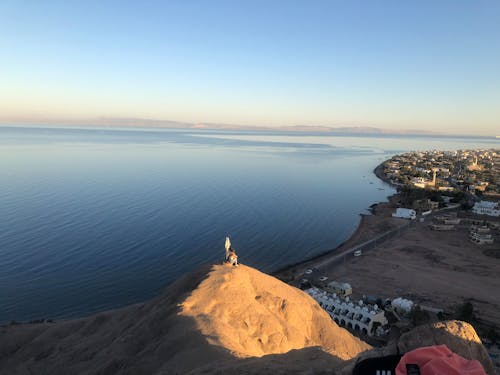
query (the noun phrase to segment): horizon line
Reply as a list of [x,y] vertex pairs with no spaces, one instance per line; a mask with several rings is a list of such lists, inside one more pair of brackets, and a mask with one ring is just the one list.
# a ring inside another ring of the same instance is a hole
[[446,133],[412,129],[401,130],[368,126],[338,126],[304,125],[267,126],[259,125],[247,125],[216,123],[193,123],[169,120],[158,120],[139,118],[96,118],[87,120],[54,120],[16,121],[0,119],[0,127],[45,128],[52,128],[73,129],[77,128],[86,129],[115,129],[126,130],[137,129],[160,130],[164,129],[177,130],[208,131],[244,131],[267,132],[276,132],[315,133],[323,135],[375,135],[384,136],[393,135],[406,136],[449,137],[465,138],[467,137],[500,139],[499,135],[486,135]]

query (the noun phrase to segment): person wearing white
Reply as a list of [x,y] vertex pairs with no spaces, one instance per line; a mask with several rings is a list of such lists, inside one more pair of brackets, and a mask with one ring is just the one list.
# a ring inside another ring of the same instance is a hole
[[230,239],[229,237],[226,237],[225,244],[225,261],[228,261],[229,253],[231,248],[231,244]]

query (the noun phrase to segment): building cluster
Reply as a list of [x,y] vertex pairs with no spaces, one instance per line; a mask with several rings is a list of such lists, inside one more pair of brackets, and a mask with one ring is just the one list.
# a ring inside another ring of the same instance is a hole
[[325,290],[313,286],[305,291],[318,302],[321,307],[325,309],[334,321],[339,325],[369,336],[381,336],[387,334],[388,330],[388,321],[385,316],[385,311],[376,305],[365,304],[361,299],[357,302],[350,301],[349,297],[340,297],[335,293],[331,293]]
[[494,242],[493,234],[491,233],[491,229],[487,226],[471,226],[469,234],[469,237],[471,241],[479,245],[489,244],[493,244]]
[[304,291],[317,301],[319,305],[323,308],[338,325],[348,329],[356,334],[373,337],[388,335],[390,328],[390,324],[386,314],[388,311],[398,322],[404,317],[408,317],[415,306],[412,301],[401,298],[397,298],[391,301],[390,299],[383,301],[373,296],[363,296],[363,299],[356,301],[352,298],[352,288],[350,284],[344,282],[330,281],[317,268],[312,268],[305,271],[300,286]]
[[475,214],[482,215],[486,215],[495,217],[499,217],[500,215],[500,206],[498,202],[482,201],[480,201],[475,203],[472,209],[472,210]]
[[443,192],[456,192],[460,191],[475,195],[481,195],[486,198],[500,198],[500,150],[471,150],[411,152],[394,156],[384,163],[384,174],[394,185],[409,186],[430,189]]
[[461,218],[458,218],[456,212],[441,215],[437,215],[433,217],[433,224],[429,225],[431,229],[437,231],[446,231],[455,230],[457,225],[461,224]]
[[461,218],[457,217],[457,212],[440,215],[433,216],[433,223],[429,226],[431,230],[440,231],[448,231],[469,229],[469,240],[478,245],[492,245],[495,240],[495,235],[500,227],[500,222],[496,221],[483,220],[466,217]]

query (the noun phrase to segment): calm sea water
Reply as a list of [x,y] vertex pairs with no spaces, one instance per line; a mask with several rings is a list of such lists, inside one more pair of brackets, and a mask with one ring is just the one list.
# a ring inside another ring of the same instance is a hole
[[394,191],[371,174],[374,167],[393,154],[412,149],[440,149],[498,147],[498,141],[485,139],[405,137],[358,137],[260,133],[156,130],[115,130],[0,127],[0,322],[43,318],[66,319],[145,300],[155,295],[174,280],[197,265],[222,260],[225,235],[229,234],[242,262],[266,271],[271,271],[335,247],[348,238],[356,228],[360,216],[372,203],[383,200]]

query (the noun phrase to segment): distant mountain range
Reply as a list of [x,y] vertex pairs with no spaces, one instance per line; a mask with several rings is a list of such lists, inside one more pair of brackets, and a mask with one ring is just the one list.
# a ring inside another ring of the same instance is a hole
[[138,118],[103,118],[96,121],[96,125],[107,126],[134,126],[166,128],[221,130],[250,131],[275,131],[298,132],[318,132],[322,133],[357,134],[417,134],[440,135],[441,133],[411,129],[410,130],[392,129],[385,129],[373,127],[348,127],[346,126],[338,127],[307,125],[294,125],[277,127],[267,126],[242,125],[222,123],[192,123],[171,121],[142,119]]
[[380,128],[368,126],[333,126],[309,125],[305,124],[301,125],[276,126],[256,125],[243,125],[224,123],[216,123],[204,122],[196,123],[167,120],[162,120],[142,118],[122,117],[106,117],[79,119],[49,118],[39,118],[35,119],[25,118],[10,118],[0,116],[0,126],[4,125],[39,126],[83,127],[142,128],[176,129],[218,130],[225,131],[243,131],[284,132],[335,134],[350,135],[418,135],[441,136],[461,136],[459,137],[477,136],[472,134],[467,135],[463,134],[444,133],[435,131],[412,129],[402,129]]
[[130,127],[147,128],[186,129],[240,131],[259,131],[282,132],[298,132],[321,133],[346,134],[387,135],[393,134],[422,135],[445,135],[441,133],[412,129],[390,129],[362,126],[342,126],[338,127],[328,126],[306,125],[294,125],[277,127],[273,126],[266,126],[242,125],[222,123],[194,123],[165,120],[159,120],[139,118],[132,118],[102,117],[76,120],[74,119],[47,119],[34,121],[14,119],[0,119],[0,123],[9,124],[64,126],[88,126],[132,128]]

